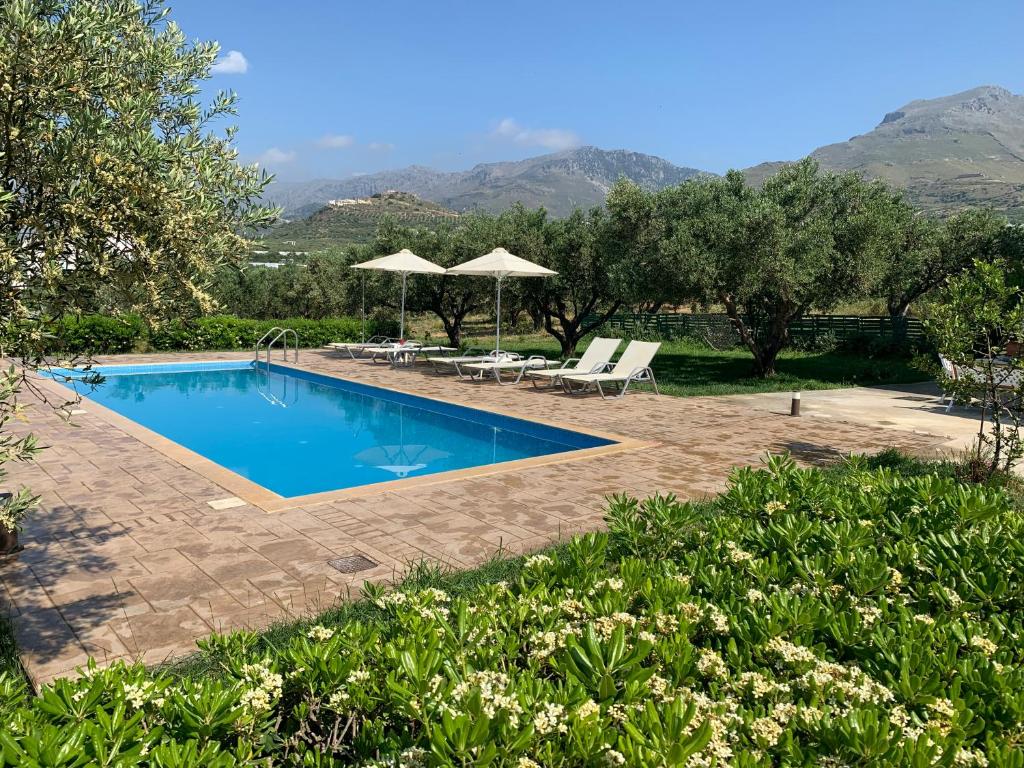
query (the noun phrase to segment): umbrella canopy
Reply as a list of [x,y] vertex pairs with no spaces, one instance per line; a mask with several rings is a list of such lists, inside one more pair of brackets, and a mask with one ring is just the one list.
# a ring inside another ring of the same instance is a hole
[[413,273],[422,274],[445,274],[445,269],[429,261],[418,256],[406,248],[396,253],[353,265],[353,269],[385,271],[400,273],[402,277],[401,312],[400,319],[400,338],[404,339],[404,313],[407,279],[408,275]]
[[496,349],[500,349],[500,324],[501,284],[505,277],[540,277],[556,275],[556,272],[512,254],[500,246],[487,254],[446,270],[448,274],[459,275],[492,276],[497,279],[497,304]]

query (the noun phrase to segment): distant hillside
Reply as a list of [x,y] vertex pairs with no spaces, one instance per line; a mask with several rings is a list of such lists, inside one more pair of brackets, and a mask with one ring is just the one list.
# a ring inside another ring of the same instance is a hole
[[410,226],[436,226],[437,222],[458,218],[459,213],[405,192],[387,191],[363,198],[331,199],[309,217],[287,220],[273,227],[264,236],[258,249],[274,251],[313,251],[325,248],[368,242],[373,236],[381,219],[388,216]]
[[610,186],[623,176],[649,189],[660,189],[704,173],[696,169],[680,167],[658,157],[624,150],[603,150],[593,147],[583,147],[519,161],[483,164],[462,172],[443,172],[417,166],[341,180],[316,180],[308,182],[279,182],[272,184],[264,197],[285,209],[285,216],[295,217],[312,214],[332,199],[366,197],[389,190],[401,190],[457,211],[481,210],[498,212],[518,201],[529,207],[543,206],[554,216],[566,216],[576,207],[587,208],[602,204]]
[[[858,171],[869,177],[885,179],[896,186],[906,189],[909,197],[922,208],[944,214],[969,205],[990,205],[1014,219],[1024,219],[1024,98],[1000,87],[984,86],[964,92],[931,100],[916,100],[885,116],[877,127],[869,133],[817,149],[812,154],[826,169]],[[760,164],[745,171],[751,181],[758,183],[785,163]]]

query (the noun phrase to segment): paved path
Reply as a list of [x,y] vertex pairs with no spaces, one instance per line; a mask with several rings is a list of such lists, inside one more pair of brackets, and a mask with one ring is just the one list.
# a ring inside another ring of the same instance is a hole
[[[41,507],[23,534],[26,551],[0,565],[0,596],[9,606],[26,669],[37,683],[70,673],[90,656],[104,663],[123,658],[155,663],[194,650],[194,641],[214,631],[256,627],[320,611],[355,593],[364,579],[390,579],[420,557],[440,560],[457,567],[473,567],[501,550],[519,553],[582,530],[600,527],[605,494],[624,491],[638,496],[667,491],[692,499],[720,491],[731,466],[758,462],[765,451],[789,451],[806,462],[829,460],[848,452],[871,452],[893,445],[918,453],[932,453],[943,440],[925,435],[815,419],[795,419],[751,407],[736,398],[676,398],[631,392],[622,402],[468,381],[342,359],[316,350],[302,352],[301,367],[484,408],[652,441],[652,447],[364,496],[270,513],[249,505],[216,511],[207,503],[232,495],[213,481],[121,431],[86,403],[70,427],[42,405],[30,405],[28,426],[47,447],[36,462],[13,467],[11,482],[27,484],[42,495]],[[345,576],[327,565],[329,559],[360,552],[380,564],[371,570]],[[110,356],[100,362],[154,362],[189,359],[239,359],[245,354]]]
[[[974,407],[956,406],[947,412],[945,403],[940,402],[940,391],[934,382],[824,390],[802,393],[802,414],[806,417],[859,424],[891,430],[909,432],[935,437],[944,451],[951,454],[968,449],[976,441],[979,427],[980,409]],[[788,414],[790,409],[791,392],[728,396],[730,400],[744,407],[777,414]]]

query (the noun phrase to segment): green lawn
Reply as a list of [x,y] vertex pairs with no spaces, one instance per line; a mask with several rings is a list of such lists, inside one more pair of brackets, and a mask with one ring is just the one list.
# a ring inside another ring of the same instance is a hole
[[[699,343],[688,341],[668,341],[663,343],[653,367],[660,388],[664,393],[679,396],[725,395],[794,390],[810,390],[923,381],[928,377],[912,367],[907,359],[891,357],[870,358],[862,355],[839,352],[802,352],[787,350],[780,355],[776,376],[768,380],[751,378],[752,357],[746,349],[715,350]],[[501,340],[504,348],[526,354],[542,354],[550,358],[559,358],[559,346],[552,338],[541,336],[510,336]],[[493,346],[493,337],[480,336],[466,342],[471,346]],[[585,347],[584,341],[578,348],[580,354]]]

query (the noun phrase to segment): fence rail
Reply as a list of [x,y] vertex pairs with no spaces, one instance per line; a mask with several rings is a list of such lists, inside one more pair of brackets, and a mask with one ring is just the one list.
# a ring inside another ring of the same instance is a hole
[[[897,339],[912,342],[920,341],[925,336],[920,319],[877,316],[807,315],[791,323],[789,329],[792,338],[811,339],[830,334],[840,341],[862,336]],[[720,333],[731,328],[728,318],[724,313],[708,314],[691,314],[685,313],[652,315],[628,313],[614,315],[607,323],[609,327],[627,332],[641,331],[669,337],[690,335],[699,336],[709,333]]]

